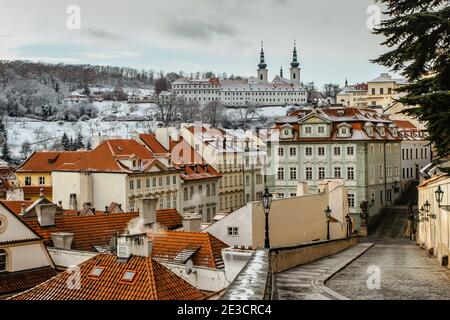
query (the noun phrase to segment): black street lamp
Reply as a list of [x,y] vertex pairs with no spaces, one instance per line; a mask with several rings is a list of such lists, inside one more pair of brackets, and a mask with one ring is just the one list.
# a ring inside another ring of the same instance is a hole
[[439,184],[437,191],[436,189],[435,193],[436,201],[438,202],[438,206],[440,207],[440,203],[441,203],[443,199],[443,195],[444,193],[441,188]]
[[352,229],[353,229],[352,225],[352,221],[350,216],[347,212],[347,215],[345,217],[347,224],[347,237],[349,237],[352,233]]
[[327,221],[327,240],[330,240],[330,231],[329,226],[330,222],[331,212],[332,211],[329,207],[328,205],[327,207],[324,211],[326,215]]
[[269,233],[269,228],[268,215],[270,211],[272,200],[273,195],[269,192],[267,187],[265,187],[265,191],[262,197],[262,202],[265,215],[265,242],[264,248],[270,248]]

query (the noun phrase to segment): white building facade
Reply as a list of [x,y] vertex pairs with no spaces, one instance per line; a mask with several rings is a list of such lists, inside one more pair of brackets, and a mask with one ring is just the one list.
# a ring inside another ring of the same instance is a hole
[[283,69],[280,70],[280,74],[275,76],[272,82],[268,82],[268,74],[267,65],[265,61],[263,48],[261,48],[260,59],[260,63],[258,64],[257,77],[250,77],[249,79],[235,80],[219,80],[218,78],[204,79],[194,79],[182,78],[178,79],[172,83],[172,91],[175,95],[182,96],[188,101],[197,101],[201,104],[206,104],[212,101],[218,101],[227,106],[239,106],[254,105],[261,106],[278,105],[303,104],[307,102],[307,93],[300,80],[300,69],[298,60],[296,47],[294,47],[289,79],[283,77]]

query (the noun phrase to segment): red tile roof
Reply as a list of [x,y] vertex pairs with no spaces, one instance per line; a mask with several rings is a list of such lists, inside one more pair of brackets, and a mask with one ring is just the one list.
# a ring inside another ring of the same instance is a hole
[[55,218],[55,226],[51,227],[41,227],[36,217],[21,217],[23,221],[39,235],[46,240],[46,245],[52,245],[51,233],[56,232],[67,232],[74,233],[72,245],[72,249],[84,251],[95,251],[94,246],[109,246],[111,238],[117,232],[122,233],[126,228],[128,222],[132,219],[137,217],[138,213],[103,214],[98,213],[91,216],[57,215]]
[[152,153],[139,143],[131,139],[114,139],[110,140],[107,140],[102,143],[93,150],[88,153],[75,164],[67,165],[61,165],[55,169],[59,171],[86,171],[109,172],[129,172],[129,168],[126,167],[117,160],[122,159],[127,159],[133,156],[137,157],[141,160],[148,160],[153,158]]
[[178,212],[176,209],[160,209],[162,210],[157,210],[157,222],[162,226],[168,229],[168,230],[172,230],[178,228],[182,226],[182,217]]
[[405,120],[394,120],[395,123],[399,129],[404,129],[417,130],[417,127],[409,121]]
[[88,151],[55,151],[53,152],[34,152],[23,164],[19,166],[16,172],[22,173],[29,172],[52,172],[56,168],[64,164],[75,163],[88,153]]
[[139,136],[142,141],[147,145],[150,150],[155,153],[167,153],[170,151],[166,149],[165,149],[156,138],[155,134],[153,133],[151,134],[140,134]]
[[25,185],[20,187],[23,191],[25,195],[39,195],[42,188],[44,195],[52,195],[52,186],[31,186]]
[[43,268],[29,269],[27,270],[9,273],[0,273],[0,296],[12,294],[24,291],[34,287],[46,281],[56,275],[58,273],[50,267],[41,267]]
[[25,209],[34,203],[33,201],[14,201],[4,200],[0,200],[0,203],[4,205],[7,209],[14,213],[18,215],[22,212],[22,204]]
[[[100,254],[79,265],[81,280],[81,285],[79,289],[75,290],[66,286],[72,274],[66,271],[28,291],[12,297],[11,300],[194,300],[205,299],[206,295],[151,258],[137,256],[133,256],[126,262],[119,262],[116,256],[108,254]],[[125,271],[134,271],[135,275],[131,282],[122,281]],[[104,268],[99,277],[94,277],[90,274],[94,267]]]
[[168,231],[151,235],[154,241],[153,244],[152,257],[159,261],[173,262],[176,256],[185,248],[195,246],[199,246],[199,248],[193,256],[193,265],[217,269],[224,268],[224,264],[222,257],[221,250],[229,247],[228,245],[208,233],[177,231]]
[[199,164],[195,164],[191,165],[183,165],[179,166],[182,170],[181,174],[180,174],[182,179],[186,181],[210,179],[220,178],[222,175],[214,169],[211,165]]

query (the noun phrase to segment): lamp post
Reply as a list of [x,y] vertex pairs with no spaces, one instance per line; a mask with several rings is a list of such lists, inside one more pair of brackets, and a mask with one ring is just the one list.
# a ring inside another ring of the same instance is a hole
[[273,195],[269,192],[267,187],[265,187],[265,191],[262,197],[262,202],[265,215],[265,237],[264,248],[270,248],[269,234],[269,230],[268,213],[269,215]]
[[441,204],[443,200],[444,191],[442,190],[440,184],[435,192],[436,202],[438,203],[438,207],[446,211],[450,211],[450,205],[441,205]]
[[329,226],[330,222],[331,212],[332,211],[329,207],[328,205],[327,207],[324,211],[326,215],[327,221],[327,240],[330,240],[330,231]]
[[345,217],[347,224],[347,237],[349,237],[352,233],[352,221],[350,216],[347,212],[347,215]]

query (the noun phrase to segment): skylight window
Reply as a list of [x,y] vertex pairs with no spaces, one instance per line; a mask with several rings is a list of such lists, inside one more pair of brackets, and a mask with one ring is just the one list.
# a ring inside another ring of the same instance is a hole
[[104,269],[105,268],[99,267],[94,267],[91,271],[89,275],[90,276],[92,277],[99,278],[102,273]]
[[131,282],[132,282],[136,274],[136,273],[137,272],[133,271],[128,270],[127,272],[126,270],[122,278],[122,281]]

